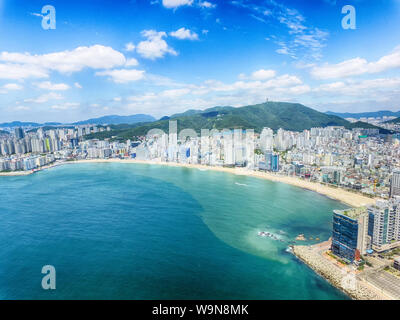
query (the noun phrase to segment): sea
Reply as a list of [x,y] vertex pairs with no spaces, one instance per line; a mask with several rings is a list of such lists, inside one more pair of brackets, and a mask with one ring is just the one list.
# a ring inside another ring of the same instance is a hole
[[[299,234],[304,234],[307,240],[296,244],[312,244],[330,238],[332,225],[332,210],[346,208],[343,204],[311,191],[284,184],[246,176],[208,170],[147,164],[101,163],[82,163],[59,166],[26,176],[0,177],[0,300],[29,299],[289,299],[343,300],[348,298],[290,253],[288,248]],[[42,273],[43,266],[54,266],[55,289],[45,290],[41,284],[46,272]]]

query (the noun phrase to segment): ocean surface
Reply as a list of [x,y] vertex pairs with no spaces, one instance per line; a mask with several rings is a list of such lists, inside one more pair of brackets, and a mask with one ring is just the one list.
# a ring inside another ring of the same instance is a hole
[[[285,250],[299,233],[326,241],[330,237],[332,209],[343,209],[344,205],[316,193],[280,183],[215,171],[153,165],[108,163],[100,164],[85,163],[60,166],[27,176],[13,177],[0,177],[0,299],[348,299],[344,295]],[[53,265],[56,270],[56,290],[43,290],[41,269],[44,265]],[[271,233],[274,237],[259,237],[260,230]]]

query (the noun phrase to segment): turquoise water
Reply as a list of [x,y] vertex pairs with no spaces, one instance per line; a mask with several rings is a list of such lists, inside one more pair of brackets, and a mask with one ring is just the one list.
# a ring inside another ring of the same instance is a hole
[[[250,177],[233,175],[228,173],[152,165],[106,163],[102,164],[85,163],[62,166],[23,177],[0,177],[0,299],[347,299],[344,295],[330,285],[285,250],[288,244],[300,233],[326,240],[330,235],[332,210],[344,208],[342,204],[315,193],[283,184]],[[41,285],[43,265],[53,265],[57,272],[57,290],[42,290]],[[257,236],[259,231],[269,231],[281,240]]]

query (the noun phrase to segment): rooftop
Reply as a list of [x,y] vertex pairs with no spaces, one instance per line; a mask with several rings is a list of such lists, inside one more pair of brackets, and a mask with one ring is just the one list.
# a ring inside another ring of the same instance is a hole
[[352,219],[356,219],[367,212],[366,209],[366,207],[361,207],[357,208],[351,208],[343,210],[334,210],[335,213],[343,215],[348,217]]

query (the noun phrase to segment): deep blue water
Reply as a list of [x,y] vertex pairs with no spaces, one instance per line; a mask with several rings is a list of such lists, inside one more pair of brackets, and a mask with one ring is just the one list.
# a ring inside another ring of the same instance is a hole
[[[62,166],[23,177],[0,177],[0,299],[347,299],[344,295],[334,288],[286,251],[287,243],[301,233],[326,240],[330,237],[332,210],[344,208],[342,204],[315,193],[279,183],[219,172],[151,165],[105,163],[101,164],[86,163]],[[42,277],[41,270],[44,265],[53,265],[56,269],[56,290],[42,290],[41,285]],[[258,231],[269,231],[279,236],[282,241],[258,237]]]

